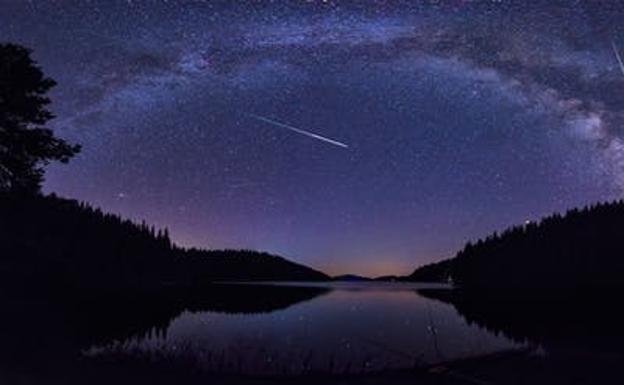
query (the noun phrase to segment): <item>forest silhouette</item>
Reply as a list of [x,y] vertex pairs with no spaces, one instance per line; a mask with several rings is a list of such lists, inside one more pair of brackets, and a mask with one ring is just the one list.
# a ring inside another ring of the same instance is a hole
[[135,224],[116,215],[107,214],[86,204],[53,196],[17,196],[5,193],[0,200],[0,246],[3,256],[0,262],[0,269],[5,277],[2,284],[37,290],[41,287],[68,291],[89,290],[99,292],[152,291],[178,287],[197,287],[217,281],[326,280],[327,276],[322,273],[271,254],[247,250],[219,250],[213,251],[180,248],[172,243],[166,230],[158,230],[145,224]]
[[555,214],[541,220],[510,228],[499,234],[495,233],[474,243],[469,243],[453,258],[421,267],[408,277],[413,280],[434,281],[442,282],[451,280],[455,286],[463,290],[490,291],[490,295],[497,292],[507,296],[515,294],[526,297],[555,295],[592,290],[621,290],[624,284],[624,244],[623,240],[624,218],[624,200],[610,203],[602,203],[570,210],[565,215]]

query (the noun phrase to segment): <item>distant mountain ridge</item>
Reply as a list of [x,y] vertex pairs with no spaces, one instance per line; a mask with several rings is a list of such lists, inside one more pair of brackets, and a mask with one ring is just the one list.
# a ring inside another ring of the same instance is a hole
[[341,275],[333,277],[332,278],[333,281],[347,281],[351,282],[366,281],[372,281],[373,279],[366,277],[354,274],[343,274],[345,275]]
[[444,281],[450,278],[459,287],[467,289],[492,290],[503,289],[508,291],[539,290],[558,291],[605,289],[621,289],[624,285],[624,213],[624,200],[610,203],[602,203],[567,211],[565,215],[555,214],[541,220],[510,228],[500,234],[496,233],[474,243],[469,243],[453,258],[418,268],[407,279],[414,280]]
[[248,250],[223,250],[213,251],[180,248],[171,242],[167,230],[158,230],[144,223],[137,224],[116,215],[107,214],[86,204],[53,196],[37,196],[21,197],[9,194],[0,194],[0,269],[1,285],[21,284],[33,287],[61,287],[79,290],[121,291],[126,290],[154,290],[169,286],[197,286],[216,281],[304,280],[309,281],[330,280],[324,273],[271,254]]

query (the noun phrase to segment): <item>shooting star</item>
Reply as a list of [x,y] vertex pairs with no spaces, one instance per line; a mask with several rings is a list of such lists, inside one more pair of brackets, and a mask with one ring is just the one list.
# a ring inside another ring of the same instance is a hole
[[300,134],[343,148],[348,148],[347,144],[331,139],[296,127],[283,123],[258,115],[249,113],[247,115],[257,120],[280,127],[285,128]]
[[613,50],[618,62],[621,71],[624,75],[624,63],[621,57],[616,45],[614,41],[612,41],[612,46]]

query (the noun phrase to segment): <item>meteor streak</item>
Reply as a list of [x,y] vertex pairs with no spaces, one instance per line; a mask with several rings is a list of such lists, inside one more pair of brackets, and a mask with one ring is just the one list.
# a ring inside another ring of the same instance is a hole
[[273,125],[284,128],[309,137],[340,147],[344,148],[348,148],[347,144],[331,139],[296,127],[273,120],[259,115],[249,113],[247,115],[257,120]]
[[624,64],[617,48],[614,41],[612,41],[612,46],[613,50],[618,62],[621,71],[624,75]]

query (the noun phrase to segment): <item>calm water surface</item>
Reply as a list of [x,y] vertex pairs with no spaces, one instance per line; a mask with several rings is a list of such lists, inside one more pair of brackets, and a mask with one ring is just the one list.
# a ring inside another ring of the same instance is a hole
[[[172,320],[164,331],[92,348],[88,353],[95,355],[113,352],[117,354],[153,354],[172,360],[192,359],[209,370],[242,373],[298,373],[311,370],[338,372],[361,372],[392,368],[410,367],[490,353],[522,346],[500,335],[496,335],[475,325],[469,325],[453,306],[419,295],[416,290],[425,286],[412,284],[358,282],[354,283],[292,284],[278,284],[285,294],[305,284],[310,290],[319,289],[313,295],[295,296],[266,307],[253,305],[253,301],[266,301],[268,298],[255,298],[253,288],[246,296],[250,306],[228,307],[227,303],[231,298],[215,298],[216,310],[202,309],[184,310]],[[271,293],[270,302],[282,295]]]

